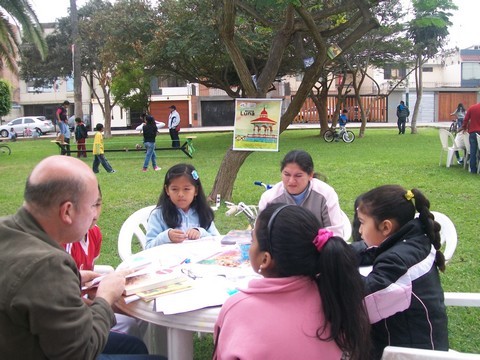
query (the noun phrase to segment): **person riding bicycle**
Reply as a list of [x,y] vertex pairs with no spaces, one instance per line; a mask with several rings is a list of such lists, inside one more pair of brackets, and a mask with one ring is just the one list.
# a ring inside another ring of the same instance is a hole
[[341,115],[339,115],[338,124],[340,128],[340,132],[336,135],[338,141],[339,137],[340,139],[341,137],[346,130],[346,123],[348,122],[348,118],[347,115],[348,111],[347,109],[343,109]]
[[459,129],[462,127],[464,118],[465,116],[466,110],[463,104],[461,103],[460,102],[454,112],[449,115],[455,115],[457,119],[457,129]]

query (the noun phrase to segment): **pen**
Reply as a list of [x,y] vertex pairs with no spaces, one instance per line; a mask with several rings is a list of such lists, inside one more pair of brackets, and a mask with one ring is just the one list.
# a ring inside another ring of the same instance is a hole
[[180,264],[186,264],[190,263],[191,260],[188,258],[184,259]]

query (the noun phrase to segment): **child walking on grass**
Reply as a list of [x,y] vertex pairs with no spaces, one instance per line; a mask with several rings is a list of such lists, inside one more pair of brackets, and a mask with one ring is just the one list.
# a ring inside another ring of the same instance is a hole
[[[407,190],[397,185],[383,185],[359,196],[357,211],[360,224],[359,231],[368,248],[359,252],[360,258],[365,260],[361,265],[369,265],[366,261],[373,261],[373,269],[369,275],[364,278],[366,294],[365,302],[372,327],[372,337],[375,353],[372,359],[380,359],[384,348],[389,345],[394,346],[448,351],[449,345],[448,341],[447,318],[443,291],[440,281],[439,270],[445,270],[445,258],[440,250],[440,225],[434,221],[427,198],[417,189]],[[416,210],[420,215],[415,217]]]
[[104,148],[103,137],[102,133],[104,128],[103,124],[98,123],[95,128],[97,132],[96,133],[94,139],[93,147],[93,151],[94,159],[92,168],[94,173],[99,173],[99,165],[101,164],[108,173],[114,173],[116,172],[111,166],[107,160],[104,155]]
[[167,243],[179,243],[185,240],[195,240],[203,237],[220,235],[214,224],[214,215],[213,211],[208,204],[206,198],[198,173],[192,165],[188,164],[177,164],[170,168],[165,175],[164,185],[158,201],[157,207],[153,210],[148,220],[146,238],[146,249]]

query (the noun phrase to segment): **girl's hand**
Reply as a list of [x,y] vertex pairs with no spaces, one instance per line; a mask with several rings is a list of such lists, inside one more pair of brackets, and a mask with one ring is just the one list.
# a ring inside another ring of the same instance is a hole
[[199,230],[195,228],[191,228],[186,231],[187,238],[191,240],[195,240],[200,238],[200,232]]
[[176,229],[170,229],[168,233],[169,238],[171,242],[176,243],[180,243],[187,239],[187,235],[182,230]]

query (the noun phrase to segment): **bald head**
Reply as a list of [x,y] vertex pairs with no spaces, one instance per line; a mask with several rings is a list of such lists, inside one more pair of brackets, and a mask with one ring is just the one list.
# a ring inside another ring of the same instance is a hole
[[50,208],[55,207],[66,201],[71,201],[75,206],[78,202],[92,186],[97,189],[98,185],[97,180],[92,170],[83,162],[75,158],[64,156],[51,156],[41,161],[33,170],[27,180],[24,196],[26,205],[40,210],[46,210]]

